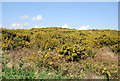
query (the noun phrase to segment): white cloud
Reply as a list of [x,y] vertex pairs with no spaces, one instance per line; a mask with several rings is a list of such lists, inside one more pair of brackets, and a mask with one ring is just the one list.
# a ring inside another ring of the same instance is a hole
[[24,26],[28,26],[29,24],[28,23],[24,23]]
[[46,28],[48,26],[41,26],[41,28]]
[[0,23],[0,28],[2,28],[2,25]]
[[35,25],[34,28],[39,28],[39,26],[37,25]]
[[13,29],[23,29],[29,26],[29,24],[27,23],[22,24],[16,23],[12,23],[14,24],[11,24],[10,28]]
[[23,17],[19,18],[23,20],[28,18],[28,16],[21,16]]
[[32,18],[31,20],[35,21],[39,21],[43,19],[43,16],[42,15],[38,15],[38,16]]
[[68,28],[68,25],[66,24],[61,27],[63,28]]
[[90,27],[92,26],[80,26],[82,27],[78,28],[78,30],[86,30]]

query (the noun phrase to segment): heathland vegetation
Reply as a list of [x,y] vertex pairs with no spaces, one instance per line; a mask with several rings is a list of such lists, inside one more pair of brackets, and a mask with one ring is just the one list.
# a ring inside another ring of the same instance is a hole
[[95,29],[91,30],[79,30],[64,28],[51,27],[47,28],[42,28],[22,29],[15,29],[17,30],[1,28],[0,31],[1,43],[2,65],[2,78],[7,79],[11,78],[12,79],[16,79],[14,78],[21,79],[21,78],[26,79],[75,79],[118,79],[118,58],[117,58],[120,51],[119,44],[120,44],[120,40],[119,36],[118,36],[120,32],[116,30],[108,30],[110,29],[104,30],[99,30]]

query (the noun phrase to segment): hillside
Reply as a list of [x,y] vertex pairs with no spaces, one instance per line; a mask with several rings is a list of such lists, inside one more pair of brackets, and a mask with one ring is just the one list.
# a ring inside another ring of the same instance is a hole
[[[19,76],[19,78],[27,78],[46,79],[97,79],[118,79],[118,73],[117,75],[118,67],[118,61],[117,56],[120,51],[119,47],[120,39],[118,36],[120,32],[116,30],[108,30],[110,29],[104,30],[99,30],[95,29],[91,30],[79,30],[64,28],[50,27],[48,28],[42,28],[22,29],[15,29],[17,30],[7,29],[1,28],[0,36],[2,37],[1,40],[1,45],[3,52],[3,72],[3,78],[9,78],[9,76],[13,78],[17,78]],[[18,70],[19,71],[21,71],[22,69],[22,72],[25,72],[25,75],[19,75]],[[10,74],[11,71],[16,71],[16,73],[14,74]],[[29,73],[29,77],[27,77],[27,72]],[[28,67],[32,69],[28,70]],[[87,75],[92,75],[90,76]]]

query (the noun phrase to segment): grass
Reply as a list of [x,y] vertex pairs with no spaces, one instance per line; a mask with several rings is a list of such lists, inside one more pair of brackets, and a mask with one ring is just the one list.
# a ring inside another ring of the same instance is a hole
[[[24,48],[22,49],[10,51],[7,51],[3,53],[2,58],[2,78],[5,79],[108,79],[106,78],[113,79],[118,79],[118,73],[117,75],[118,69],[117,60],[115,59],[106,59],[96,56],[94,58],[90,57],[84,60],[82,60],[78,62],[68,62],[63,59],[65,58],[57,58],[57,57],[55,52],[51,52],[49,51],[49,54],[52,55],[45,58],[42,57],[46,55],[44,54],[48,54],[48,53],[44,52],[39,52],[39,50],[35,51],[37,50]],[[37,57],[35,60],[35,58],[30,60],[26,59],[26,56],[27,58],[29,54],[29,57]],[[109,56],[105,58],[110,58]],[[108,75],[109,77],[105,76]],[[32,52],[29,52],[30,51]],[[18,59],[15,59],[16,58]],[[105,60],[102,60],[103,59]]]

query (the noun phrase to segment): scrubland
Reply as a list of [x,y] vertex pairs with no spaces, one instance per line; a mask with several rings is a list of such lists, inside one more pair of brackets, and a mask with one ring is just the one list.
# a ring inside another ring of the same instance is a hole
[[0,41],[1,47],[1,61],[2,65],[1,70],[2,76],[0,76],[4,79],[108,79],[117,79],[119,78],[118,69],[119,69],[118,64],[118,57],[120,50],[119,46],[120,42],[119,34],[120,32],[116,30],[108,30],[110,29],[104,30],[99,30],[95,29],[91,30],[79,30],[64,28],[51,27],[47,28],[43,28],[23,29],[15,29],[17,30],[1,28],[0,31],[0,37],[1,37]]

